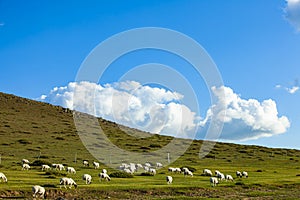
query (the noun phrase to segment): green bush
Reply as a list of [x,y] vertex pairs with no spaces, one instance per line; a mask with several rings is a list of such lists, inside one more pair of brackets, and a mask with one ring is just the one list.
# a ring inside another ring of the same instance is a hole
[[110,177],[117,178],[133,178],[133,175],[122,171],[116,171],[118,172],[114,172],[109,175]]
[[155,175],[149,172],[144,172],[139,175],[141,176],[153,176]]
[[46,165],[52,166],[51,165],[51,163],[47,161],[43,160],[36,160],[32,163],[30,164],[33,166],[40,166],[45,164]]

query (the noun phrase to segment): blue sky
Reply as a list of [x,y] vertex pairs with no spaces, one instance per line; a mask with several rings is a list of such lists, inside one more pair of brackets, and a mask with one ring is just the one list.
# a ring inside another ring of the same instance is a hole
[[[202,45],[217,65],[225,85],[232,98],[241,97],[237,101],[248,105],[250,99],[254,99],[260,103],[270,99],[275,103],[277,112],[274,124],[283,116],[287,118],[290,124],[285,131],[278,131],[271,137],[260,137],[259,139],[234,142],[277,147],[300,148],[299,144],[300,136],[300,115],[298,81],[300,77],[300,32],[299,1],[295,0],[286,1],[282,0],[255,0],[241,1],[237,0],[177,1],[89,1],[85,2],[57,1],[31,1],[27,2],[2,0],[0,4],[0,91],[34,99],[47,95],[47,101],[63,105],[65,99],[61,99],[57,102],[50,98],[52,89],[56,87],[68,87],[58,91],[64,94],[71,87],[69,83],[75,81],[77,72],[85,58],[98,44],[111,36],[130,29],[145,27],[159,27],[171,29],[182,33],[192,38]],[[121,85],[113,85],[114,82],[118,82],[125,72],[136,66],[148,63],[161,63],[172,67],[189,80],[199,100],[199,111],[190,103],[189,96],[184,89],[176,88],[166,88],[175,91],[185,96],[179,100],[204,120],[211,104],[205,82],[199,77],[195,76],[188,63],[171,54],[164,52],[147,50],[139,52],[135,52],[122,57],[115,62],[100,81],[102,85],[109,83],[106,88],[120,89]],[[247,127],[247,131],[252,131],[254,127]],[[175,104],[179,99],[171,98]],[[163,128],[150,130],[168,130]],[[144,94],[147,89],[139,91]],[[136,79],[131,81],[142,82]],[[239,122],[233,125],[239,126]],[[262,122],[256,122],[256,126]],[[226,126],[230,130],[232,126]],[[242,128],[237,130],[246,131]],[[261,130],[267,127],[262,126]]]

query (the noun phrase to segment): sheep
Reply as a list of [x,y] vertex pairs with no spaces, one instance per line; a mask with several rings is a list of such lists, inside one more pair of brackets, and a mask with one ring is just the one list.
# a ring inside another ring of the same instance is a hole
[[224,174],[219,172],[217,175],[217,177],[221,182],[221,180],[225,180],[225,175]]
[[83,164],[85,167],[89,167],[89,162],[87,160],[83,160]]
[[61,171],[65,169],[63,165],[64,164],[52,164],[52,167],[56,170],[57,170]]
[[176,171],[174,172],[180,173],[183,171],[179,168],[175,168]]
[[215,174],[216,176],[221,173],[220,171],[216,170],[215,169]]
[[184,167],[183,166],[182,171],[184,173],[189,171],[189,169],[185,167]]
[[91,184],[92,179],[91,175],[87,174],[84,174],[82,178],[85,182],[86,180],[86,184]]
[[145,163],[145,167],[146,166],[150,168],[151,166],[151,164],[149,163]]
[[100,166],[101,165],[97,162],[93,162],[93,165],[95,169],[98,169]]
[[212,186],[212,187],[217,186],[218,183],[219,185],[219,182],[217,178],[215,177],[210,177],[210,182]]
[[77,185],[75,181],[71,178],[64,177],[60,179],[60,188],[61,188],[63,184],[66,189],[67,189],[66,185],[68,185],[71,190],[72,186],[74,186],[76,190],[77,186]]
[[242,176],[248,178],[248,173],[245,171],[243,171],[242,174]]
[[108,174],[104,173],[99,173],[99,175],[98,175],[100,179],[101,182],[103,178],[105,180],[107,181],[111,181],[111,179]]
[[50,170],[50,166],[48,165],[44,165],[46,164],[42,165],[42,171],[46,170]]
[[22,165],[22,170],[29,170],[30,168],[29,164],[25,163]]
[[67,173],[76,174],[76,170],[72,167],[67,167],[66,169]]
[[204,169],[203,172],[204,175],[207,176],[212,176],[212,174],[211,170],[207,169]]
[[193,173],[191,171],[187,170],[184,171],[184,176],[190,175],[189,176],[193,177]]
[[156,175],[156,170],[154,168],[150,168],[149,170],[149,174],[150,173],[154,175]]
[[22,161],[22,164],[30,164],[29,160],[25,159],[22,159],[21,163]]
[[170,167],[169,166],[168,171],[174,173],[172,172],[176,172],[176,168]]
[[236,175],[238,178],[242,178],[242,173],[240,171],[236,171]]
[[226,181],[230,181],[229,180],[233,182],[234,180],[232,176],[227,174],[225,177]]
[[149,172],[150,168],[148,166],[144,166],[144,168],[145,172]]
[[45,199],[46,197],[46,195],[45,188],[41,186],[37,185],[36,185],[32,187],[33,197],[33,198],[37,197],[38,194],[40,196],[38,197]]
[[136,168],[139,169],[139,168],[143,168],[142,164],[138,164],[140,163],[136,164]]
[[127,168],[123,170],[125,172],[131,174],[133,174],[133,170],[132,172],[131,170]]
[[4,173],[0,172],[0,182],[3,181],[3,182],[7,182],[8,181],[7,178]]
[[163,167],[162,163],[158,162],[156,164],[156,168],[162,168]]
[[173,180],[173,177],[171,176],[167,176],[166,178],[167,184],[172,184]]
[[102,169],[102,173],[107,174],[107,170],[106,169]]

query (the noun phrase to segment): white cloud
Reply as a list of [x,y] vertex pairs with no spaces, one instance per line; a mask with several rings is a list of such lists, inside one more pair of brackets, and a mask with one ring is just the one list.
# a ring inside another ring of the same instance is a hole
[[143,86],[139,83],[134,81],[127,81],[118,83],[108,84],[102,86],[94,83],[86,82],[81,82],[77,83],[73,82],[64,87],[56,87],[50,91],[50,94],[41,96],[40,100],[90,114],[110,120],[128,126],[155,133],[159,133],[169,135],[177,135],[181,137],[191,137],[196,126],[195,120],[196,116],[187,106],[180,104],[180,101],[184,96],[175,92],[171,92],[164,89],[147,86]]
[[296,80],[294,86],[289,87],[285,87],[281,85],[276,85],[275,88],[277,89],[281,89],[282,88],[288,92],[290,94],[295,94],[300,88],[298,85],[298,80]]
[[198,129],[198,133],[197,137],[203,137],[214,115],[217,123],[224,123],[224,128],[220,138],[226,140],[244,140],[253,139],[270,136],[286,132],[290,125],[289,121],[286,116],[279,117],[277,111],[276,104],[272,99],[261,102],[254,99],[245,100],[238,95],[234,93],[232,89],[228,87],[212,88],[213,93],[217,99],[217,103],[209,108],[205,118],[201,118],[191,111],[187,106],[180,103],[183,98],[182,94],[165,90],[165,89],[147,86],[134,81],[128,81],[102,85],[88,82],[72,82],[64,87],[56,87],[47,95],[41,95],[40,100],[70,108],[97,116],[128,126],[154,133],[158,133],[172,136],[194,138],[194,132]]
[[260,102],[255,99],[250,99],[246,100],[241,98],[239,95],[235,94],[231,88],[223,86],[219,88],[213,87],[212,90],[214,94],[217,98],[217,103],[210,108],[207,112],[206,118],[199,124],[202,128],[202,131],[207,129],[207,127],[213,115],[215,117],[217,122],[224,122],[224,125],[222,133],[220,137],[221,139],[230,140],[239,140],[239,141],[252,139],[256,139],[262,137],[267,137],[279,134],[286,132],[290,125],[288,118],[284,116],[278,118],[278,111],[277,113],[276,103],[271,99]]
[[297,32],[300,32],[300,0],[286,0],[286,6],[284,10],[285,12],[285,16],[288,21],[295,27]]

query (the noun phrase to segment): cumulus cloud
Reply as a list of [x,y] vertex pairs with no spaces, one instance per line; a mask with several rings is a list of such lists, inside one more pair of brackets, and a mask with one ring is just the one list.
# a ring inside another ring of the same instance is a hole
[[192,111],[185,105],[180,102],[185,96],[176,92],[172,92],[161,88],[146,86],[134,81],[119,82],[110,84],[101,85],[84,81],[82,82],[72,82],[64,87],[56,87],[50,91],[49,95],[42,95],[39,100],[98,116],[128,126],[150,132],[179,137],[190,138],[194,138],[196,130],[198,139],[203,139],[213,117],[216,123],[220,124],[224,123],[224,127],[219,139],[237,141],[255,139],[262,137],[266,137],[286,132],[290,125],[289,121],[286,116],[279,117],[277,112],[276,103],[271,99],[260,102],[254,99],[243,100],[239,95],[235,94],[231,88],[227,87],[213,87],[212,91],[217,99],[216,104],[212,105],[207,111],[206,117],[202,118]]
[[284,10],[285,12],[285,16],[288,21],[295,27],[297,32],[300,32],[300,0],[286,0],[286,6]]
[[214,87],[213,86],[212,90],[217,99],[217,103],[208,109],[206,118],[198,124],[202,127],[202,131],[206,129],[209,123],[213,116],[215,117],[216,121],[220,123],[224,123],[222,134],[220,135],[220,139],[229,140],[236,140],[240,141],[253,139],[257,139],[261,137],[267,137],[279,134],[286,132],[290,125],[288,118],[284,116],[278,117],[277,107],[275,102],[271,99],[260,102],[255,99],[242,99],[239,95],[235,94],[231,88],[222,86],[218,88]]
[[186,106],[180,103],[180,101],[183,97],[183,95],[160,88],[140,85],[140,83],[133,81],[119,82],[111,84],[106,84],[102,86],[98,84],[83,81],[78,83],[72,82],[64,87],[56,87],[50,91],[50,94],[41,96],[40,100],[90,114],[110,120],[128,126],[154,133],[158,133],[168,135],[172,135],[180,137],[191,137],[196,127],[196,115]]

